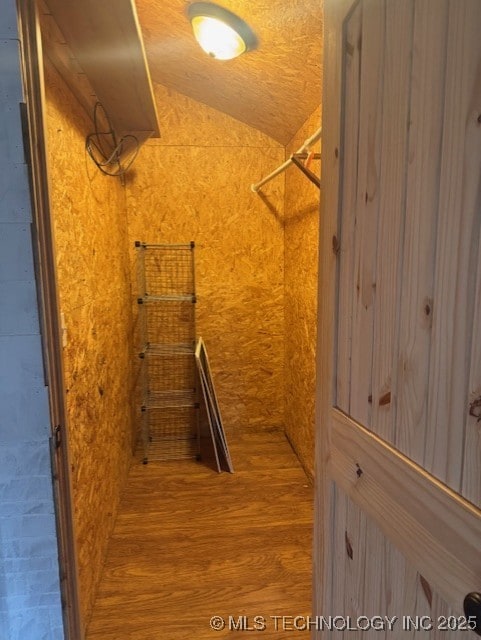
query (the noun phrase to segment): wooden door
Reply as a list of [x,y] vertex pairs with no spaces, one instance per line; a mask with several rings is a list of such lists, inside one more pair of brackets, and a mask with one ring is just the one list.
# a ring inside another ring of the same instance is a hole
[[[364,636],[402,638],[428,633],[434,638],[476,637],[463,617],[463,600],[468,593],[481,591],[481,37],[481,0],[325,0],[325,58],[319,319],[317,493],[314,614],[340,617],[332,631],[334,638]],[[373,629],[372,616],[397,618],[380,629]],[[317,637],[329,637],[329,621],[319,620]]]

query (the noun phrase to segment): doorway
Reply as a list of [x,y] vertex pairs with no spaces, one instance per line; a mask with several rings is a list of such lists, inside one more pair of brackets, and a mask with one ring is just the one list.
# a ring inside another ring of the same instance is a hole
[[[136,441],[136,406],[135,331],[136,327],[134,241],[161,238],[166,241],[195,240],[199,248],[199,320],[214,364],[225,423],[231,425],[232,435],[244,427],[254,433],[283,428],[285,392],[302,407],[302,396],[307,398],[305,410],[292,409],[288,434],[306,469],[312,473],[313,390],[313,341],[315,337],[315,297],[317,229],[319,191],[294,173],[287,188],[275,183],[265,190],[268,203],[249,191],[252,175],[262,175],[285,159],[286,148],[261,133],[160,86],[155,86],[158,103],[169,100],[170,110],[164,141],[148,143],[142,151],[144,157],[126,183],[102,176],[86,156],[84,145],[91,123],[49,59],[45,58],[45,103],[51,211],[55,238],[55,267],[58,279],[57,348],[62,356],[70,458],[68,467],[75,510],[75,532],[82,620],[90,618],[109,538],[127,480]],[[287,318],[284,296],[285,256],[285,224],[297,244],[303,237],[305,251],[292,251],[288,264],[290,281],[289,300],[292,308]],[[320,109],[316,110],[290,143],[293,151],[319,125]],[[198,132],[201,121],[205,137],[197,145],[177,143],[191,126]],[[211,143],[214,128],[232,135],[220,149]],[[286,330],[295,335],[300,315],[304,326],[297,334],[298,350],[291,341],[286,352]],[[284,383],[285,362],[294,354],[289,384]],[[309,288],[295,288],[300,275],[309,279]],[[197,183],[192,185],[191,166],[197,166]],[[301,375],[302,366],[310,367],[305,376]],[[296,431],[299,417],[304,431]],[[211,184],[216,175],[219,189]]]

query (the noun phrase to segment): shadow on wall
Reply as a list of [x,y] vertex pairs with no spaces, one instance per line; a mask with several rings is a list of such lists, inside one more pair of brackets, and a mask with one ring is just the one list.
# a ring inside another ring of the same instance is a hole
[[276,207],[275,203],[270,200],[268,196],[267,196],[259,190],[256,192],[258,196],[277,220],[281,223],[283,222],[283,212]]

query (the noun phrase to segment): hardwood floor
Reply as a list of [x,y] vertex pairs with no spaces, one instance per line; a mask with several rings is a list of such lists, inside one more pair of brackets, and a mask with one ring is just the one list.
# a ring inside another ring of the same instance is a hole
[[[293,626],[303,627],[303,617],[294,622],[294,616],[307,616],[311,610],[311,544],[313,490],[283,434],[279,431],[251,432],[228,439],[236,473],[218,473],[204,464],[191,461],[162,463],[134,464],[120,510],[86,640],[167,640],[239,638],[240,625],[244,624],[244,630],[266,626],[261,635],[264,640],[274,638],[308,637],[309,631],[296,631]],[[227,626],[222,630],[213,630],[210,626],[211,616],[224,617]],[[229,625],[229,615],[235,623]]]

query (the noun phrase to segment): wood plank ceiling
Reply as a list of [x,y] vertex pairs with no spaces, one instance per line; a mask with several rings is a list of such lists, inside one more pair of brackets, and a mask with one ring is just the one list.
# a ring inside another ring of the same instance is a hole
[[220,4],[243,18],[254,30],[259,40],[258,49],[233,60],[221,61],[209,58],[196,43],[186,13],[189,0],[135,0],[152,80],[223,112],[265,133],[282,144],[287,144],[312,112],[318,107],[321,101],[322,68],[321,63],[322,39],[322,0],[222,0]]

